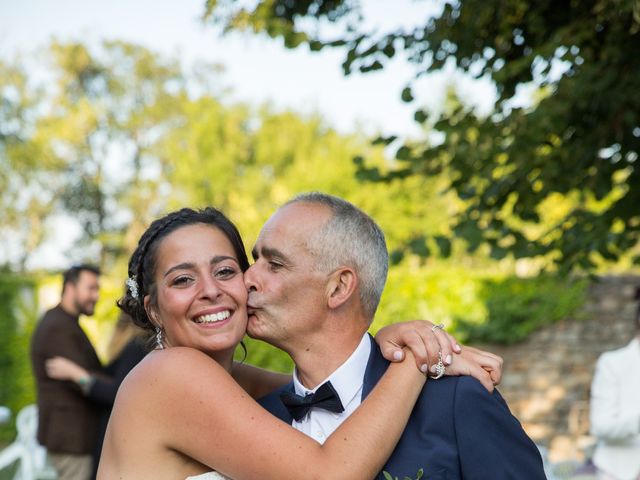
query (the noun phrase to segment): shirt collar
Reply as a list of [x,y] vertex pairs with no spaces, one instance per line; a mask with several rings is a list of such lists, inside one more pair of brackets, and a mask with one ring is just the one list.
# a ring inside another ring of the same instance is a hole
[[297,377],[297,373],[294,369],[293,378],[293,383],[295,388],[295,392],[299,395],[304,395],[315,392],[316,389],[327,381],[330,381],[342,401],[343,405],[347,405],[361,389],[366,368],[371,351],[371,344],[368,334],[365,333],[358,346],[346,361],[314,389],[310,390],[303,386]]

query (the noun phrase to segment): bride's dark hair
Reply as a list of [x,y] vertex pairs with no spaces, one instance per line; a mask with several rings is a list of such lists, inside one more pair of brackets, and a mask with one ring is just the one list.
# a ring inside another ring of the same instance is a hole
[[220,211],[210,206],[201,210],[186,208],[172,212],[154,221],[142,235],[128,265],[128,277],[135,282],[134,292],[129,285],[123,296],[117,301],[117,305],[132,318],[135,324],[150,331],[155,328],[149,318],[144,306],[143,300],[146,295],[150,295],[150,305],[157,305],[157,292],[154,280],[154,275],[157,262],[157,251],[161,240],[172,232],[187,225],[200,224],[208,225],[219,229],[229,240],[237,257],[240,268],[244,273],[249,267],[249,263],[241,237],[235,225]]

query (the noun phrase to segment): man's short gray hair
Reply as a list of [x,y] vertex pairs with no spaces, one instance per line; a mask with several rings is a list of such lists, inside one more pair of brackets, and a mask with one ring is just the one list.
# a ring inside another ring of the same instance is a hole
[[380,227],[365,213],[347,201],[334,196],[318,192],[311,192],[298,195],[285,204],[306,203],[324,205],[332,211],[332,216],[314,237],[308,239],[308,246],[317,259],[318,268],[327,271],[333,270],[344,264],[354,269],[360,282],[360,289],[359,293],[364,312],[370,322],[373,318],[383,291],[388,271],[388,253],[384,235]]

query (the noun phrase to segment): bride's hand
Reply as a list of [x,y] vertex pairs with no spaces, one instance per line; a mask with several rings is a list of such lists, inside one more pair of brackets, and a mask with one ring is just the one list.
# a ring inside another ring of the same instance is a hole
[[445,375],[457,376],[458,375],[470,375],[477,379],[491,393],[495,386],[499,384],[501,379],[503,366],[503,360],[500,356],[473,347],[463,346],[460,354],[455,356],[451,365],[445,368]]
[[64,357],[56,356],[45,361],[45,370],[48,377],[58,380],[70,380],[77,382],[82,378],[89,376],[89,373],[84,369],[74,362]]
[[379,330],[375,337],[383,356],[389,361],[400,361],[404,358],[403,347],[407,347],[412,351],[419,369],[424,373],[428,372],[430,367],[438,363],[440,351],[444,365],[450,365],[453,359],[451,354],[460,352],[460,347],[455,338],[446,332],[441,325],[434,325],[431,321],[421,320],[414,320],[388,325]]
[[434,373],[435,367],[441,358],[445,367],[445,375],[471,375],[483,384],[488,391],[493,391],[494,386],[499,384],[502,377],[503,359],[495,354],[467,346],[461,347],[453,336],[431,322],[423,320],[416,320],[389,325],[379,330],[375,337],[383,355],[388,361],[399,361],[404,358],[403,347],[410,348],[421,371]]

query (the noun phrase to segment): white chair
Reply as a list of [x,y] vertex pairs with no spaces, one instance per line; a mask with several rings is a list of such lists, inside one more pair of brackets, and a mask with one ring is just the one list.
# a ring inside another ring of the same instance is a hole
[[11,413],[10,409],[4,406],[0,406],[0,425],[8,422],[11,417]]
[[17,436],[15,441],[0,452],[0,470],[7,468],[18,462],[18,467],[13,480],[57,480],[57,475],[53,467],[47,464],[46,457],[46,449],[37,442],[37,425],[38,419],[37,410],[37,406],[32,404],[21,409],[16,418],[16,422]]

